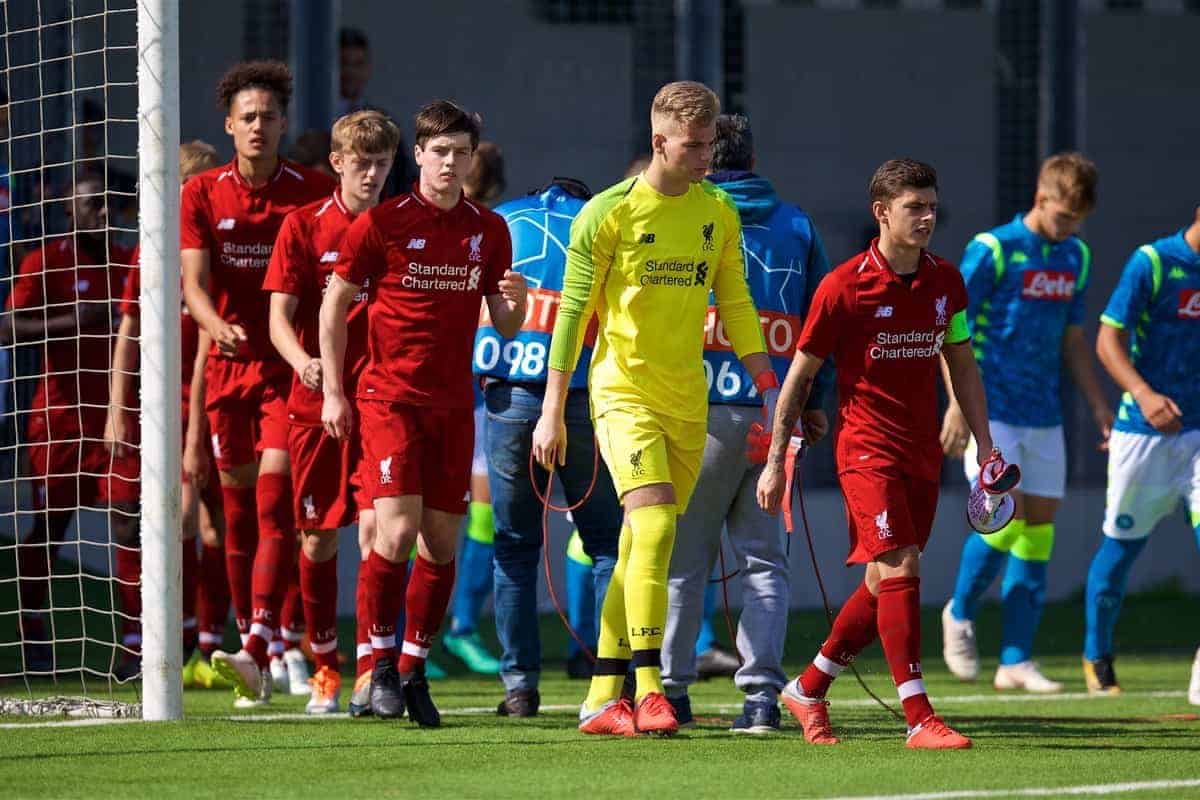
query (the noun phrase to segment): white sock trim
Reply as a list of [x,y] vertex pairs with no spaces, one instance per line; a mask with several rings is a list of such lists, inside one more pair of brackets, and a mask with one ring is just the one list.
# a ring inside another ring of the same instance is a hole
[[292,643],[298,643],[302,641],[303,637],[303,632],[298,632],[287,627],[281,627],[281,636],[284,641]]
[[[356,645],[356,658],[362,658],[371,656],[373,648],[371,642],[361,642]],[[393,638],[393,647],[394,645],[394,636]]]
[[[273,641],[274,633],[273,629],[260,623],[252,623],[249,633],[249,636],[257,636],[265,641],[270,645]],[[242,641],[244,645],[248,636]]]
[[220,644],[222,640],[222,636],[220,635],[205,631],[200,631],[198,639],[201,644]]
[[338,646],[338,642],[336,638],[332,640],[324,643],[311,642],[310,644],[313,654],[324,654],[336,650]]
[[915,696],[927,693],[923,679],[912,679],[901,684],[896,688],[901,701],[908,699]]
[[836,678],[845,667],[824,656],[819,651],[813,660],[813,664],[818,670],[831,677]]
[[249,633],[242,634],[244,633],[239,633],[239,637],[242,647],[244,648],[249,638]]
[[401,650],[402,654],[419,658],[427,659],[430,649],[406,640],[403,643]]
[[370,637],[370,647],[373,649],[394,649],[396,645],[396,639],[395,634],[381,637],[372,635]]

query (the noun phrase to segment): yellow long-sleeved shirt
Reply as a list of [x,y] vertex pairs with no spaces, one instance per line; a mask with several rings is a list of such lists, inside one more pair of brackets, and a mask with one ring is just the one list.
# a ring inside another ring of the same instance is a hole
[[715,296],[724,325],[738,357],[765,350],[760,323],[745,280],[740,221],[734,205],[725,193],[709,182],[693,183],[683,196],[661,195],[640,176],[620,182],[592,198],[572,223],[561,299],[551,346],[549,366],[567,373],[575,369],[587,323],[595,311],[600,324],[588,382],[594,416],[615,408],[637,405],[667,416],[689,421],[706,420],[708,392],[703,359],[703,334],[710,292]]

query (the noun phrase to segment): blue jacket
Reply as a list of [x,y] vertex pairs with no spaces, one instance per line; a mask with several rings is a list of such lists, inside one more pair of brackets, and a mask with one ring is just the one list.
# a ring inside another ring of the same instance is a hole
[[[781,382],[788,371],[811,299],[820,281],[831,269],[820,238],[810,217],[798,207],[781,201],[769,181],[751,172],[729,171],[710,175],[709,179],[730,195],[737,207],[743,228],[743,252],[747,282],[759,313],[769,356]],[[710,303],[704,355],[710,403],[752,405],[761,404],[750,378],[734,353],[717,319],[715,307]],[[818,407],[833,377],[831,364],[825,364],[817,377],[808,404],[810,408]]]
[[[473,370],[475,375],[526,383],[545,383],[550,342],[555,323],[561,292],[571,223],[587,200],[567,190],[557,180],[540,192],[499,205],[494,210],[507,221],[512,241],[512,269],[524,275],[529,285],[527,317],[518,334],[510,339],[504,339],[492,325],[485,306],[475,340]],[[571,389],[586,389],[594,336],[588,335],[570,385]]]

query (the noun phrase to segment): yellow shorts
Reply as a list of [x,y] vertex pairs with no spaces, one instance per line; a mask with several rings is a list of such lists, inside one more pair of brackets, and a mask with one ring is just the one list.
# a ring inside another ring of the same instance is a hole
[[601,453],[613,479],[618,495],[622,497],[631,490],[652,484],[668,483],[673,486],[679,515],[684,513],[696,484],[702,463],[707,435],[707,421],[689,422],[660,415],[643,408],[626,407],[607,411],[595,419],[595,430]]

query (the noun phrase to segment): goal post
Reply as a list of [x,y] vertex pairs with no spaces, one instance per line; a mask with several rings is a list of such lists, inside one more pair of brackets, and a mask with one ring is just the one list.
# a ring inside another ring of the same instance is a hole
[[179,73],[179,5],[177,0],[138,0],[137,16],[138,154],[140,274],[141,460],[142,627],[143,719],[170,720],[182,718],[182,691],[181,598],[182,594],[181,501],[180,268],[178,145],[180,141]]

